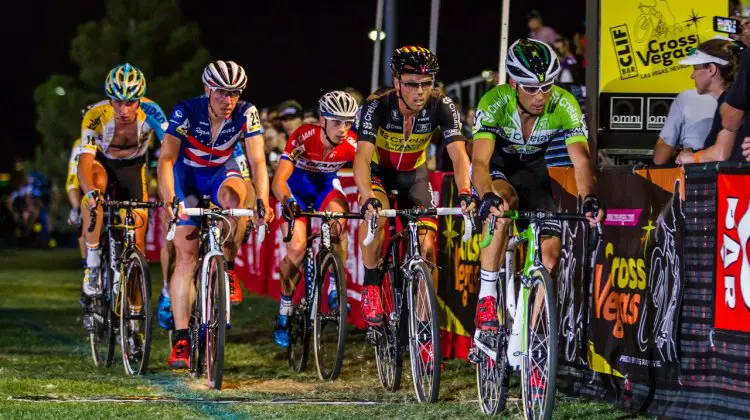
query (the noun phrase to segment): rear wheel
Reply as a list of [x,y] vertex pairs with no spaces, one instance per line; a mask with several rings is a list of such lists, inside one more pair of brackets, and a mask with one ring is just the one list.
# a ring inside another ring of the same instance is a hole
[[130,254],[124,264],[124,274],[121,280],[122,284],[120,296],[121,315],[120,320],[120,340],[123,363],[126,374],[131,375],[141,375],[146,373],[150,354],[152,320],[151,307],[151,287],[150,274],[146,258],[137,250]]
[[507,368],[507,348],[505,318],[505,308],[504,295],[501,290],[498,294],[497,305],[499,319],[500,331],[486,336],[491,338],[486,344],[489,349],[495,351],[495,358],[478,348],[477,349],[479,359],[476,365],[477,389],[481,409],[484,414],[493,415],[504,411],[507,400],[509,372]]
[[396,281],[396,268],[390,262],[385,268],[381,285],[381,298],[384,311],[384,322],[383,331],[385,335],[379,342],[375,349],[378,374],[382,387],[390,391],[397,391],[400,387],[403,363],[402,354],[398,338],[399,334],[399,317],[398,313],[400,304],[397,298],[398,292]]
[[442,356],[441,358],[439,323],[436,296],[432,285],[430,269],[423,261],[415,265],[410,273],[411,281],[408,288],[409,316],[409,343],[412,375],[417,399],[421,402],[437,402],[439,391]]
[[206,274],[207,278],[206,303],[206,322],[205,352],[208,387],[214,389],[221,389],[223,378],[223,370],[225,339],[227,320],[227,280],[224,260],[223,256],[210,256]]
[[557,341],[557,321],[556,302],[551,277],[545,268],[537,268],[530,271],[531,285],[528,296],[525,325],[525,340],[527,347],[523,360],[521,384],[525,419],[542,419],[549,420],[552,414],[556,389]]
[[[101,367],[110,367],[113,359],[115,344],[114,322],[112,310],[113,298],[114,294],[111,287],[112,277],[113,279],[109,258],[109,244],[107,238],[101,241],[103,249],[100,266],[100,290],[102,290],[101,296],[95,299],[93,305],[92,321],[94,331],[89,334],[90,345],[93,359],[95,365]],[[106,234],[101,236],[106,238]]]
[[[334,380],[338,377],[343,362],[347,323],[347,309],[346,298],[347,294],[345,273],[338,254],[329,251],[320,259],[320,270],[317,281],[316,301],[313,327],[314,347],[318,375],[321,380]],[[331,291],[331,283],[335,284],[336,290],[335,308],[330,308],[328,298]]]

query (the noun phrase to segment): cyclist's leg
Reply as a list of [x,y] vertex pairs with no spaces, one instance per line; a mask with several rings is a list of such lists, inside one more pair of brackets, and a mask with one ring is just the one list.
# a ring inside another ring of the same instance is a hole
[[[344,213],[349,211],[349,207],[338,177],[332,179],[330,183],[318,196],[316,206],[320,211],[342,212]],[[348,237],[346,228],[347,224],[347,219],[339,219],[330,222],[331,232],[331,242],[334,249],[341,258],[341,262],[345,264],[347,258],[348,242]]]
[[175,269],[170,282],[170,291],[175,330],[173,347],[169,360],[169,367],[184,368],[189,367],[189,357],[188,352],[190,341],[188,328],[192,303],[195,299],[196,293],[193,280],[197,264],[198,252],[198,230],[194,220],[179,220],[175,231],[174,244],[176,251],[176,258]]
[[[494,227],[495,231],[489,246],[480,251],[480,287],[475,318],[475,326],[483,330],[493,330],[499,327],[496,313],[497,293],[497,285],[499,270],[504,261],[509,229],[512,225],[512,220],[505,218],[497,218]],[[493,179],[492,185],[493,191],[505,201],[510,209],[516,209],[518,205],[518,197],[515,190],[501,171],[496,171],[491,174]],[[483,227],[483,235],[487,234],[489,226],[486,222]]]
[[[359,241],[364,269],[364,275],[361,302],[362,315],[369,326],[377,326],[382,325],[383,317],[383,310],[380,297],[380,288],[382,280],[377,266],[382,254],[382,249],[384,237],[385,218],[379,218],[377,221],[377,228],[373,242],[369,246],[364,246],[363,242],[367,234],[369,227],[369,222],[364,219],[360,225],[359,232]],[[384,209],[390,209],[390,204],[386,192],[387,184],[383,184],[379,178],[374,174],[372,174],[373,178],[372,186],[375,197],[379,200]]]
[[[292,298],[301,277],[301,273],[299,268],[306,251],[306,227],[307,219],[301,218],[295,221],[293,234],[291,239],[286,245],[287,253],[279,265],[279,275],[281,283],[281,296],[278,315],[276,319],[274,330],[274,339],[277,344],[285,349],[289,347],[288,317],[293,314]],[[282,233],[286,236],[289,228],[289,224],[285,222],[282,226]],[[298,201],[301,209],[305,209],[304,201]]]
[[[99,241],[101,232],[103,217],[102,207],[97,205],[96,212],[96,225],[92,232],[88,232],[91,221],[91,214],[89,209],[85,208],[81,209],[83,235],[87,250],[85,274],[84,275],[84,285],[88,285],[88,287],[84,286],[83,290],[86,295],[92,295],[96,293],[96,280],[101,259],[100,256],[101,251]],[[107,191],[109,177],[107,171],[97,159],[92,163],[92,170],[94,185],[101,192]]]
[[[117,178],[116,182],[117,186],[116,197],[120,200],[128,199],[142,201],[148,201],[147,184],[147,180],[145,171],[146,167],[145,160],[139,159],[143,163],[134,162],[134,164],[115,169],[114,173]],[[136,241],[136,245],[144,254],[146,249],[145,242],[146,233],[148,226],[148,215],[149,213],[147,209],[134,209],[133,214],[135,225]]]

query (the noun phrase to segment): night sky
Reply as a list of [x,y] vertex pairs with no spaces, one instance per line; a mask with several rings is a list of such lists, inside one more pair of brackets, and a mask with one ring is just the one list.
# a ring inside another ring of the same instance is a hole
[[[367,38],[367,32],[374,28],[376,0],[347,0],[300,2],[274,0],[225,2],[215,1],[182,1],[185,18],[199,23],[204,44],[215,58],[238,61],[248,72],[249,84],[242,97],[262,108],[274,106],[285,99],[295,98],[308,108],[326,91],[351,86],[367,94],[370,82],[373,43]],[[55,72],[75,74],[77,70],[69,58],[69,41],[75,36],[78,23],[102,18],[105,13],[103,0],[77,0],[55,1],[20,2],[20,12],[7,16],[2,28],[6,93],[3,103],[6,119],[2,124],[2,142],[9,153],[0,154],[0,171],[6,170],[15,155],[29,157],[41,139],[34,126],[33,88]],[[437,53],[441,69],[439,79],[449,83],[477,75],[485,68],[496,69],[498,61],[501,1],[441,0]],[[510,41],[527,34],[525,15],[532,7],[540,10],[547,24],[568,37],[583,29],[585,6],[583,0],[561,3],[556,0],[517,0],[511,3]],[[397,1],[397,24],[396,45],[416,44],[429,45],[430,0]]]

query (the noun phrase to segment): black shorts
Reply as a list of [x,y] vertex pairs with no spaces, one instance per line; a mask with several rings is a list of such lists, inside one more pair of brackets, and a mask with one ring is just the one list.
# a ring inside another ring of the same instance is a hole
[[[515,189],[519,202],[519,210],[535,210],[540,209],[558,212],[558,207],[555,203],[551,187],[551,181],[544,157],[529,161],[522,161],[518,159],[504,159],[496,154],[490,161],[490,175],[493,181],[501,179],[507,181]],[[546,236],[562,237],[561,221],[545,221],[541,227],[541,233]],[[517,230],[524,230],[528,225],[528,220],[520,220],[516,222]]]
[[[383,193],[388,197],[393,190],[398,192],[396,199],[397,208],[402,209],[410,209],[416,207],[430,208],[434,207],[432,190],[426,165],[423,165],[411,171],[396,171],[392,169],[383,169],[373,163],[371,167],[372,189]],[[418,226],[437,232],[437,218],[433,217],[425,217],[419,219]]]
[[106,193],[114,200],[135,200],[146,201],[148,198],[145,171],[145,157],[124,160],[114,159],[109,159],[100,152],[97,151],[96,160],[105,169],[108,180]]

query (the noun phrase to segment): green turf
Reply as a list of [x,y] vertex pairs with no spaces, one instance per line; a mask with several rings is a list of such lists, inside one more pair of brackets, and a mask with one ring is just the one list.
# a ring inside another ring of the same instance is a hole
[[[278,305],[269,299],[246,295],[244,303],[232,310],[232,327],[227,336],[224,389],[220,392],[206,389],[205,380],[189,379],[187,372],[172,372],[167,369],[168,346],[166,333],[155,326],[149,374],[142,377],[125,377],[118,348],[115,352],[115,364],[108,369],[94,367],[91,359],[87,336],[81,325],[78,303],[81,278],[78,255],[72,250],[38,251],[4,251],[0,252],[0,339],[0,418],[237,418],[353,418],[379,416],[385,418],[452,418],[481,415],[476,400],[475,375],[472,366],[461,360],[448,361],[441,382],[440,403],[431,405],[416,404],[407,362],[401,389],[393,394],[382,389],[378,383],[372,347],[365,345],[362,332],[350,330],[342,374],[337,381],[330,383],[318,381],[312,360],[306,372],[299,374],[290,370],[284,355],[272,341],[273,318]],[[608,405],[579,400],[560,399],[556,402],[554,419],[610,419],[625,415]],[[70,402],[71,400],[104,397],[156,398],[148,402]],[[299,399],[314,401],[365,401],[378,403],[374,405],[326,405],[298,403]],[[162,277],[158,265],[152,267],[153,297],[158,296]],[[519,403],[511,400],[503,417],[520,418]],[[518,387],[511,385],[510,398],[519,398]],[[43,402],[18,401],[25,398],[46,398]],[[232,399],[243,401],[230,404],[215,402]],[[178,399],[182,402],[165,402],[158,399]]]

